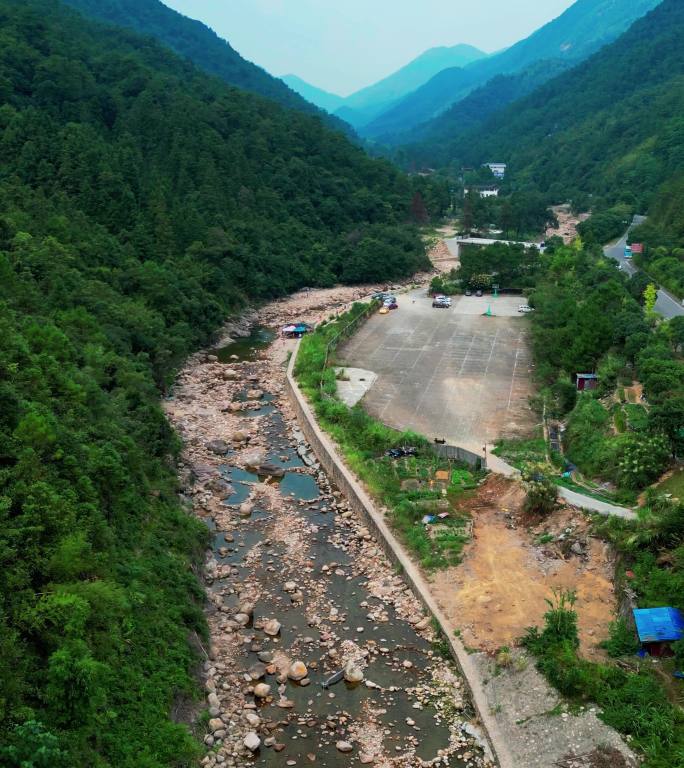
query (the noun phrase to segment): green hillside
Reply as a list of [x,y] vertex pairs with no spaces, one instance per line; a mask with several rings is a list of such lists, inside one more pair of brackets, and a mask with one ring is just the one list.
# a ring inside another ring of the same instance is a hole
[[677,0],[665,0],[663,4],[637,23],[617,41],[571,71],[560,76],[493,117],[475,131],[463,134],[427,153],[435,163],[474,164],[496,157],[510,164],[510,177],[517,186],[533,185],[555,200],[571,199],[589,201],[589,193],[610,202],[627,202],[636,209],[646,209],[658,187],[684,167],[684,47],[681,43],[684,32],[684,5]]
[[[191,672],[204,626],[198,568],[207,532],[179,507],[173,462],[179,446],[160,410],[159,399],[180,360],[210,337],[227,315],[244,304],[312,284],[399,277],[427,264],[417,230],[406,222],[417,187],[387,164],[371,160],[338,133],[326,129],[318,120],[224,85],[147,39],[92,23],[53,0],[0,0],[0,611],[0,765],[9,768],[156,768],[194,765],[198,748],[186,725],[171,721],[170,710],[184,710],[196,692]],[[429,208],[437,201],[424,186],[422,195]]]
[[[482,86],[473,91],[461,101],[449,108],[445,113],[405,134],[405,139],[419,142],[424,150],[414,145],[410,147],[409,153],[414,161],[424,158],[429,165],[437,157],[439,149],[453,141],[454,136],[471,130],[485,123],[487,119],[513,102],[524,97],[549,80],[572,67],[572,61],[561,59],[538,61],[516,74],[498,75]],[[442,164],[447,153],[440,153]],[[401,156],[401,148],[397,154]]]
[[562,60],[577,63],[617,38],[636,20],[655,7],[661,0],[577,0],[568,10],[530,36],[500,53],[462,68],[452,68],[443,71],[363,129],[364,136],[394,143],[403,143],[411,138],[401,136],[413,128],[437,116],[497,75],[518,73],[537,62],[548,60]]
[[[180,55],[190,60],[207,73],[215,75],[229,84],[267,97],[284,106],[312,114],[321,114],[313,105],[281,81],[256,65],[242,58],[229,44],[201,22],[188,18],[166,6],[159,0],[62,0],[67,4],[95,19],[129,28],[138,33],[151,36]],[[343,130],[350,130],[341,123],[324,116],[328,122]]]

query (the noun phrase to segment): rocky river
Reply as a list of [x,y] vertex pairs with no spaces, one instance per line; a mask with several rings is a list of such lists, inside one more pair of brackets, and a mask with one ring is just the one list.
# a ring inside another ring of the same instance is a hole
[[[285,359],[293,344],[258,329],[245,340],[255,317],[238,326],[219,348],[190,358],[164,407],[183,440],[182,484],[189,507],[211,529],[212,547],[207,552],[204,574],[211,639],[203,669],[208,711],[205,766],[343,766],[365,764],[382,767],[442,765],[460,768],[491,765],[478,745],[479,733],[464,684],[450,660],[441,655],[431,623],[400,574],[394,570],[379,544],[325,476],[295,423],[284,389]],[[362,288],[305,293],[262,309],[258,321],[275,328],[294,319],[315,322],[340,310],[349,301],[366,293]]]

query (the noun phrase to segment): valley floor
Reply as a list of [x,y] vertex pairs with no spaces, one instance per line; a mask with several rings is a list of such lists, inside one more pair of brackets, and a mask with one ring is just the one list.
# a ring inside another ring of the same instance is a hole
[[[267,351],[247,360],[223,364],[207,354],[194,355],[180,375],[172,397],[166,403],[167,414],[184,440],[183,486],[195,513],[209,525],[213,541],[207,556],[206,575],[211,641],[203,671],[210,714],[203,765],[302,765],[314,762],[336,768],[349,764],[350,752],[362,763],[383,767],[428,765],[445,758],[451,768],[488,764],[473,739],[462,728],[472,716],[465,684],[451,664],[433,652],[431,624],[401,577],[397,576],[379,546],[324,475],[298,429],[284,391],[285,361],[295,344],[277,337]],[[608,744],[632,760],[619,737],[590,710],[569,712],[522,652],[515,651],[516,663],[500,670],[491,651],[514,638],[524,626],[539,621],[552,581],[529,560],[533,547],[522,532],[506,527],[507,512],[515,504],[515,489],[508,498],[499,492],[474,510],[475,538],[462,566],[434,577],[434,594],[449,613],[453,631],[460,631],[468,646],[484,649],[474,655],[492,711],[504,730],[516,768],[554,768],[564,757],[579,756],[567,766],[594,768],[598,747]],[[303,292],[267,306],[244,321],[241,334],[254,322],[276,328],[295,320],[315,323],[344,311],[350,302],[368,294],[368,287]],[[562,582],[572,586],[574,570],[586,581],[587,610],[584,634],[588,654],[604,630],[610,611],[611,590],[605,557],[594,560],[593,543],[589,563],[558,564],[568,572]],[[324,692],[319,683],[349,664],[365,677],[361,687],[343,682]],[[522,607],[496,587],[506,583],[526,596]],[[302,681],[293,680],[293,662],[304,664]]]
[[[190,505],[212,532],[205,573],[211,643],[203,669],[209,715],[205,742],[209,750],[203,766],[290,766],[314,763],[335,768],[348,765],[351,759],[381,767],[447,764],[453,768],[478,768],[489,764],[475,738],[463,729],[473,719],[467,689],[452,663],[433,651],[434,632],[429,618],[375,541],[338,492],[329,483],[295,425],[288,399],[283,395],[284,363],[294,343],[277,337],[266,353],[221,364],[214,355],[196,354],[181,373],[165,409],[184,442],[182,481]],[[344,289],[304,292],[259,310],[258,321],[276,328],[294,319],[316,323],[343,309],[348,302],[367,294],[369,289]],[[344,668],[346,679],[325,691],[320,684]]]

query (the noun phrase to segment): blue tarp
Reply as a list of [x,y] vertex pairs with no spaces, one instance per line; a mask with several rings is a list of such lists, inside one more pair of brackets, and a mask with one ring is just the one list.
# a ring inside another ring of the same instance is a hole
[[650,643],[668,641],[675,641],[684,639],[684,617],[679,610],[671,607],[662,607],[647,609],[633,609],[634,616],[639,638],[642,643]]

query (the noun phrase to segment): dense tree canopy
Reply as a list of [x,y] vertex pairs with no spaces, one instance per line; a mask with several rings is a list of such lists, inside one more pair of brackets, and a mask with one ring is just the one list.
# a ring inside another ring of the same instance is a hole
[[0,765],[149,768],[192,764],[197,748],[186,727],[170,721],[171,706],[194,694],[192,641],[204,633],[200,588],[194,572],[207,533],[178,506],[173,458],[179,447],[159,407],[159,396],[184,354],[209,339],[229,312],[249,301],[275,296],[304,285],[405,276],[426,263],[419,234],[411,222],[411,203],[418,191],[429,209],[442,195],[423,181],[408,181],[387,164],[371,159],[317,120],[232,88],[203,74],[146,38],[92,24],[53,0],[0,0],[0,673]]
[[[623,424],[623,407],[616,401],[612,410],[591,395],[582,396],[574,409],[574,399],[552,409],[552,416],[569,416],[566,444],[569,457],[589,475],[611,480],[627,488],[641,488],[657,477],[672,453],[681,452],[684,423],[684,359],[682,355],[682,324],[679,319],[654,325],[655,319],[642,304],[645,291],[639,275],[627,280],[612,263],[603,259],[598,248],[582,249],[579,245],[575,248],[555,247],[543,256],[537,285],[531,297],[535,308],[532,335],[537,371],[550,403],[557,403],[556,391],[559,387],[572,384],[576,373],[597,372],[600,378],[598,396],[612,396],[621,387],[640,381],[649,405],[648,413],[639,403],[626,406],[627,422]],[[639,460],[640,474],[628,474],[626,457],[642,456],[650,460]]]

